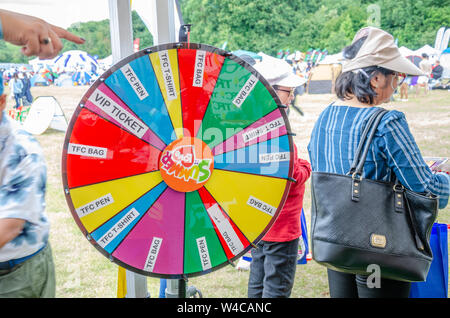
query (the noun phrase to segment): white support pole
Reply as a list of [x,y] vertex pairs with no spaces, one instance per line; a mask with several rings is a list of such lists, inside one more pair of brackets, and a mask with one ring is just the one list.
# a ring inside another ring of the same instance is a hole
[[156,15],[152,18],[156,19],[156,37],[154,34],[154,44],[157,45],[161,44],[166,43],[176,42],[177,34],[178,30],[175,30],[175,5],[174,0],[153,0],[152,5],[154,6],[152,12]]
[[[152,7],[153,17],[154,21],[156,21],[156,29],[153,35],[154,45],[158,45],[166,43],[177,42],[177,34],[178,30],[175,30],[175,4],[174,0],[152,0],[153,9]],[[185,284],[180,284],[180,280],[176,280],[167,279],[167,284],[165,292],[166,298],[180,298],[180,288],[185,288]],[[184,290],[182,294],[185,295]]]
[[130,271],[126,270],[126,277],[127,293],[125,297],[128,298],[148,298],[151,296],[150,295],[147,289],[147,277]]
[[133,33],[131,15],[130,0],[109,0],[110,23],[111,45],[113,64],[133,53]]
[[[111,44],[113,63],[114,64],[133,53],[133,39],[130,0],[109,0],[110,22]],[[175,26],[175,0],[150,0],[152,7],[152,24],[156,21],[154,25],[156,29],[153,35],[154,45],[166,43],[176,42],[178,31]],[[147,291],[147,281],[146,277],[126,270],[127,292],[126,298],[140,298],[151,297]],[[184,289],[186,288],[184,281],[176,280],[168,280],[168,289],[169,297],[180,297],[179,288],[183,289],[181,295],[185,295]]]
[[[131,15],[130,0],[109,0],[110,27],[111,43],[112,56],[113,64],[130,55],[133,54],[133,33]],[[147,290],[147,280],[146,276],[140,275],[130,271],[126,270],[127,298],[148,298],[150,296]]]

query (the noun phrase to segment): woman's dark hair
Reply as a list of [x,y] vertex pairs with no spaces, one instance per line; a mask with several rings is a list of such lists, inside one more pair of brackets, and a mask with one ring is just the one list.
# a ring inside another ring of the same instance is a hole
[[[346,100],[350,99],[354,96],[361,102],[367,104],[373,104],[374,99],[377,95],[370,83],[372,78],[379,73],[385,75],[394,74],[394,72],[385,68],[376,66],[370,66],[358,70],[341,73],[336,79],[335,90],[337,97],[342,100]],[[346,59],[352,59],[356,56],[362,45],[367,38],[367,36],[363,36],[351,45],[344,48],[343,51],[343,57]]]

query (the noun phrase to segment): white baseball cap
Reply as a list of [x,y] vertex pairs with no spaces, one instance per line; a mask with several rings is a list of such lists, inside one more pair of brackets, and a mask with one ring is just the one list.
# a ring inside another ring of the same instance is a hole
[[297,87],[302,85],[306,83],[306,79],[305,79],[294,74],[291,66],[284,60],[267,55],[263,53],[259,53],[262,57],[262,61],[257,63],[252,67],[257,71],[268,81],[271,86],[275,85],[289,87]]

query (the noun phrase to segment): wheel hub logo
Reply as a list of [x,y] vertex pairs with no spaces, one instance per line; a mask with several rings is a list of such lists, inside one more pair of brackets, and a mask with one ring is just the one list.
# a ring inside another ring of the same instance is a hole
[[160,158],[159,166],[163,179],[171,188],[180,192],[189,192],[197,190],[205,184],[211,176],[213,169],[213,158],[211,150],[204,142],[199,139],[190,137],[184,137],[173,142],[165,148]]

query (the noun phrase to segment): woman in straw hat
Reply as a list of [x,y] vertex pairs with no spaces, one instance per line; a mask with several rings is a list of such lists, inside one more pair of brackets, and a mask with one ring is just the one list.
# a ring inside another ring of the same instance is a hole
[[[349,171],[355,150],[368,119],[382,103],[389,102],[392,95],[407,75],[423,75],[422,71],[401,55],[391,34],[377,28],[367,27],[360,30],[355,36],[352,44],[343,50],[343,54],[346,59],[341,75],[337,78],[335,90],[338,100],[327,107],[320,115],[313,129],[308,149],[310,155],[312,170],[317,171],[345,174]],[[389,181],[394,174],[405,187],[417,192],[430,192],[439,196],[439,207],[444,208],[448,203],[450,177],[444,173],[433,173],[422,158],[420,151],[409,129],[405,116],[402,112],[392,110],[385,114],[381,120],[367,156],[362,177],[377,180]],[[359,298],[392,297],[408,297],[411,283],[381,278],[379,286],[370,289],[367,284],[367,276],[342,273],[328,269],[328,278],[331,297]]]

